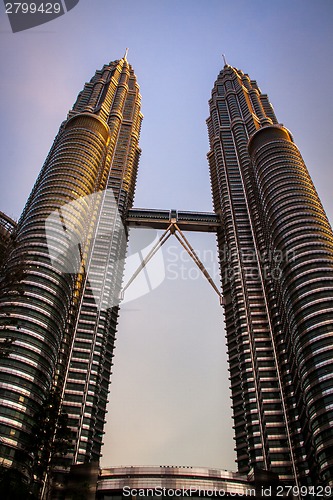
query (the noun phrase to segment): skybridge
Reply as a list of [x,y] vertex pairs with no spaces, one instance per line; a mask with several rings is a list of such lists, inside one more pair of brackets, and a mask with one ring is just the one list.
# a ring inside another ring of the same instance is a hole
[[221,293],[193,248],[183,233],[185,231],[214,232],[216,233],[221,224],[219,216],[211,212],[192,212],[172,210],[130,209],[126,221],[127,227],[140,228],[151,228],[164,231],[155,245],[141,262],[139,266],[122,290],[120,296],[123,297],[126,290],[141,272],[156,253],[171,235],[175,236],[208,281],[218,296],[221,304],[223,303],[223,298]]
[[139,208],[134,208],[129,211],[127,219],[126,220],[128,227],[149,227],[155,229],[165,230],[172,224],[177,224],[180,230],[185,231],[216,232],[220,222],[217,214],[210,212],[196,212],[172,210],[143,209]]

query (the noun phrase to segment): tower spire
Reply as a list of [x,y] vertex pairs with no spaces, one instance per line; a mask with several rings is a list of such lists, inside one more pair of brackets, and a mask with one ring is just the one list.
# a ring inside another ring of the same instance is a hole
[[222,54],[223,59],[224,61],[224,65],[227,66],[228,66],[228,64],[226,60],[225,54]]
[[127,62],[127,57],[129,48],[126,48],[125,53],[123,57]]

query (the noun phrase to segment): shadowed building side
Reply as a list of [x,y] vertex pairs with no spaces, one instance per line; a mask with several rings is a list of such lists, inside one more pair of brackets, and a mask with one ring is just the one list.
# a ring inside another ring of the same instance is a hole
[[[210,151],[208,155],[215,213],[132,209],[140,151],[138,144],[142,118],[141,97],[134,73],[125,56],[103,67],[84,87],[58,133],[17,225],[0,213],[0,251],[7,252],[5,272],[16,279],[1,286],[0,305],[0,342],[6,349],[0,360],[0,456],[2,465],[20,473],[27,483],[35,480],[44,498],[60,499],[72,494],[78,483],[88,483],[90,499],[119,497],[126,480],[132,484],[188,486],[192,480],[206,489],[211,485],[226,487],[227,496],[266,496],[261,486],[280,481],[300,487],[323,484],[333,486],[332,386],[333,238],[329,223],[305,166],[288,130],[278,123],[269,100],[246,74],[226,64],[219,75],[211,95],[208,124]],[[181,231],[217,231],[225,313],[236,448],[239,473],[177,467],[97,469],[101,451],[124,264],[129,226],[143,227],[147,225],[177,236],[218,293],[222,296]],[[248,484],[255,486],[255,491],[246,490]]]
[[[271,253],[279,253],[282,257],[279,267],[280,274],[279,279],[270,279],[267,283],[271,303],[274,295],[278,306],[274,324],[274,331],[280,351],[286,350],[291,372],[285,374],[285,384],[291,379],[296,389],[294,398],[289,401],[289,405],[296,404],[299,410],[303,430],[306,436],[306,447],[311,465],[311,474],[329,485],[333,485],[333,417],[332,410],[333,396],[333,348],[332,337],[333,315],[333,236],[331,227],[301,155],[288,130],[280,126],[270,126],[260,130],[250,139],[249,148],[253,165],[251,180],[257,195],[257,205],[259,209],[262,232],[261,243],[262,251],[266,248]],[[268,266],[266,274],[274,275],[274,269]]]
[[331,396],[332,388],[332,263],[333,259],[332,232],[312,182],[301,157],[287,130],[278,124],[272,107],[255,82],[241,71],[226,65],[216,81],[210,102],[210,117],[207,121],[211,148],[208,155],[215,211],[220,214],[222,221],[218,234],[225,312],[238,470],[247,472],[252,468],[262,468],[277,473],[282,480],[297,486],[309,484],[331,484],[332,448]]
[[279,365],[271,329],[271,319],[264,287],[264,278],[261,272],[260,251],[256,243],[248,201],[244,188],[247,173],[251,163],[247,147],[249,137],[261,126],[278,122],[266,95],[262,95],[255,82],[243,73],[229,66],[225,66],[215,83],[210,104],[210,117],[207,122],[211,149],[208,156],[210,167],[213,198],[215,211],[221,214],[222,224],[218,232],[218,242],[221,266],[221,276],[225,307],[225,315],[235,433],[237,459],[239,470],[246,473],[253,467],[272,470],[281,475],[284,480],[293,481],[298,467],[291,443],[291,432],[288,427],[289,417],[285,404]]

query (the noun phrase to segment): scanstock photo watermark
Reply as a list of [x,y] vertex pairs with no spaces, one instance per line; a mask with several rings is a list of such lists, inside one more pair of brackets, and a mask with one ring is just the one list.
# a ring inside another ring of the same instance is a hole
[[233,497],[256,497],[256,490],[253,488],[244,488],[234,492],[227,489],[219,488],[215,487],[210,489],[202,489],[194,487],[170,488],[163,487],[149,488],[132,488],[128,486],[123,486],[122,493],[123,497],[168,497],[166,498],[177,497],[183,498],[190,497],[200,498]]
[[129,486],[124,486],[122,490],[123,497],[139,497],[143,498],[154,497],[165,497],[169,498],[173,497],[184,498],[188,497],[199,498],[246,497],[269,498],[273,499],[280,498],[310,498],[331,498],[333,489],[329,486],[303,486],[281,485],[270,486],[269,485],[253,487],[243,486],[231,486],[224,488],[219,488],[215,487],[210,489],[198,488],[193,486],[178,488],[168,488],[164,487],[148,488],[133,488]]
[[[246,279],[265,280],[269,279],[274,281],[281,280],[283,273],[283,268],[295,259],[296,255],[293,251],[285,252],[281,250],[276,250],[260,254],[253,249],[249,250],[240,249],[238,253],[232,253],[227,248],[221,251],[217,250],[207,249],[196,251],[196,255],[203,264],[212,278],[217,284],[222,277],[224,283],[227,281],[231,282],[242,277]],[[179,250],[178,245],[170,245],[165,254],[166,278],[170,280],[186,280],[195,281],[202,277],[202,272],[195,263],[187,251],[183,249]]]
[[74,8],[79,2],[79,0],[50,0],[46,1],[38,0],[22,2],[10,2],[3,0],[5,11],[8,16],[13,33],[24,31],[49,22],[65,14]]
[[295,258],[294,254],[288,254],[278,251],[259,255],[255,251],[237,254],[226,250],[222,253],[208,249],[196,253],[195,257],[179,245],[171,245],[164,252],[160,251],[160,238],[156,229],[138,229],[134,238],[128,238],[128,227],[119,212],[118,205],[112,189],[108,189],[87,196],[81,197],[54,210],[45,220],[45,233],[48,252],[51,263],[56,273],[85,276],[85,281],[100,311],[134,300],[154,290],[165,280],[182,280],[195,281],[202,278],[204,274],[211,282],[218,283],[222,277],[223,282],[244,278],[259,280],[280,280],[282,275],[282,268]]

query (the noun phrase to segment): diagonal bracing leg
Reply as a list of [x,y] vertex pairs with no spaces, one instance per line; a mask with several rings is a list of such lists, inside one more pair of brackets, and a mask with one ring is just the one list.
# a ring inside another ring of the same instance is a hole
[[[159,249],[167,240],[173,233],[177,239],[190,256],[206,278],[213,288],[219,297],[221,306],[223,303],[223,298],[219,290],[212,279],[205,267],[196,254],[195,251],[186,238],[176,223],[172,222],[168,227],[159,239],[158,241],[142,261],[138,268],[130,279],[121,291],[120,298],[123,299],[125,291],[131,284]],[[179,234],[178,236],[177,231]]]
[[[201,271],[213,288],[218,295],[220,300],[221,306],[223,302],[223,298],[219,290],[201,261],[195,252],[195,251],[186,238],[178,226],[175,223],[174,225],[177,232],[174,233],[176,237],[183,247],[194,261]],[[178,232],[180,236],[176,233]]]
[[159,249],[167,240],[171,235],[172,233],[171,231],[173,224],[170,224],[163,234],[161,236],[158,241],[143,260],[141,262],[138,268],[127,283],[123,288],[120,295],[120,298],[123,299],[126,290],[139,274]]

